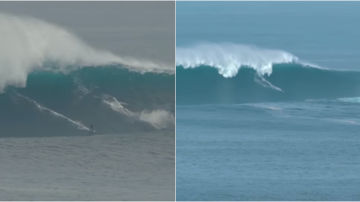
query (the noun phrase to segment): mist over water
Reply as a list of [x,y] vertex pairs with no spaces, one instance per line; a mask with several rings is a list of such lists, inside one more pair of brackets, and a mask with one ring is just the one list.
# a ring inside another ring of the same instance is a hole
[[174,153],[175,135],[175,85],[174,62],[174,31],[174,2],[31,2],[0,2],[0,160],[0,200],[137,200],[172,201],[175,196],[174,190],[175,157]]
[[[139,59],[118,56],[104,50],[98,50],[89,46],[76,36],[70,32],[60,27],[38,19],[27,17],[22,17],[5,14],[0,13],[0,30],[2,34],[0,41],[2,45],[0,49],[0,92],[8,85],[13,85],[21,87],[25,87],[26,81],[28,74],[36,70],[45,70],[67,72],[86,66],[96,66],[112,64],[120,64],[132,70],[142,72],[156,71],[161,72],[172,72],[172,69],[162,64],[157,64],[150,61],[143,61]],[[55,64],[54,67],[49,67],[49,64]]]
[[257,2],[209,2],[205,3],[199,2],[179,2],[176,7],[177,11],[177,47],[191,46],[195,44],[208,42],[215,43],[221,43],[226,42],[238,44],[247,44],[269,49],[276,49],[285,50],[295,55],[305,61],[311,62],[321,66],[335,69],[348,70],[359,70],[360,66],[360,38],[358,37],[360,33],[360,29],[357,23],[360,19],[359,13],[360,5],[358,2],[329,2],[325,4],[321,2],[264,2],[260,4]]
[[4,34],[0,38],[0,77],[1,131],[1,136],[43,136],[66,135],[86,135],[92,130],[90,126],[94,126],[97,133],[120,133],[153,130],[171,130],[174,126],[174,70],[169,66],[139,59],[119,56],[105,50],[100,50],[90,46],[69,31],[61,27],[42,20],[24,16],[17,16],[0,13],[0,32]]

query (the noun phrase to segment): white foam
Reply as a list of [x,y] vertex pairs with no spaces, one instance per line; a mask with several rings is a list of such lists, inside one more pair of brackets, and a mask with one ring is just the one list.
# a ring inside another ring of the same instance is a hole
[[219,73],[226,78],[228,78],[236,76],[240,68],[246,66],[254,69],[261,75],[270,75],[272,72],[272,67],[274,64],[298,62],[298,58],[292,54],[285,51],[260,48],[253,46],[229,43],[203,43],[192,46],[184,47],[177,47],[176,52],[176,65],[186,68],[195,68],[204,65],[217,68]]
[[165,110],[155,110],[151,111],[142,111],[139,116],[139,120],[149,123],[154,127],[158,129],[162,129],[166,128],[175,123],[175,119],[173,115],[169,112]]
[[31,72],[38,69],[46,68],[44,64],[49,63],[55,63],[58,67],[57,71],[69,72],[80,66],[92,66],[114,64],[121,64],[135,71],[146,72],[150,71],[161,72],[173,71],[173,68],[166,65],[154,63],[150,61],[145,61],[128,57],[121,57],[104,50],[99,50],[91,47],[70,32],[60,27],[41,20],[29,17],[22,17],[5,14],[0,14],[0,83],[0,94],[6,86],[11,85],[19,87],[25,87],[26,83],[27,75]]
[[109,106],[112,110],[123,114],[129,116],[135,116],[135,114],[124,106],[127,103],[121,102],[114,97],[112,96],[107,95],[103,96],[103,103]]
[[162,109],[150,110],[144,110],[140,112],[134,112],[130,110],[125,107],[126,103],[120,101],[116,98],[110,95],[104,95],[102,98],[102,102],[108,106],[108,107],[114,111],[127,116],[135,119],[149,124],[155,128],[158,129],[162,129],[167,128],[175,124],[175,119],[173,114],[167,111]]

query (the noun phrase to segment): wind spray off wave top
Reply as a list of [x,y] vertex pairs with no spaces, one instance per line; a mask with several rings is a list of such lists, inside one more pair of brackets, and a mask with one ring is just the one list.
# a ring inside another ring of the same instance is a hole
[[107,51],[94,48],[90,46],[66,29],[42,20],[5,14],[0,14],[0,30],[2,34],[0,38],[0,98],[2,130],[1,134],[8,136],[23,135],[70,134],[82,134],[88,130],[91,124],[95,124],[98,133],[110,133],[143,130],[157,130],[170,129],[174,127],[174,102],[174,73],[172,67],[167,65],[130,57],[122,57]]

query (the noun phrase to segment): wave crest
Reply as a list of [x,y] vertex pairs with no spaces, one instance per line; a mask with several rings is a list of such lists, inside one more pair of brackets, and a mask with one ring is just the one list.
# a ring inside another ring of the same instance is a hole
[[302,101],[310,99],[328,99],[330,100],[340,98],[339,101],[352,102],[357,102],[359,94],[360,84],[360,71],[343,71],[319,68],[295,63],[289,64],[273,64],[272,75],[260,75],[252,68],[241,68],[236,76],[229,78],[225,78],[219,75],[215,68],[210,66],[202,66],[195,68],[190,68],[186,69],[179,65],[176,71],[176,100],[176,104],[188,104],[239,103],[267,102],[282,101]]
[[247,45],[228,43],[221,43],[217,44],[213,43],[204,43],[186,47],[177,47],[176,52],[176,65],[186,68],[195,68],[201,66],[208,66],[215,67],[222,76],[228,78],[236,76],[241,67],[249,67],[254,69],[259,75],[270,75],[272,72],[272,67],[274,64],[289,63],[296,63],[299,59],[290,53],[281,50],[265,49]]
[[45,68],[46,64],[53,63],[57,65],[56,71],[61,71],[66,72],[84,66],[93,66],[115,64],[121,64],[128,67],[132,70],[143,72],[153,71],[158,72],[166,72],[170,71],[167,65],[159,64],[149,61],[144,61],[128,57],[122,57],[115,55],[110,52],[93,48],[68,31],[60,27],[38,19],[27,17],[21,17],[0,13],[0,31],[1,35],[0,40],[0,92],[2,92],[6,86],[11,85],[19,87],[25,87],[28,74],[36,70]]

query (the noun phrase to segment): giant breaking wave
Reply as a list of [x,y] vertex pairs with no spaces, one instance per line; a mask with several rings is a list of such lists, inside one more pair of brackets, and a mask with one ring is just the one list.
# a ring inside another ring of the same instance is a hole
[[21,17],[5,14],[0,14],[0,129],[0,136],[38,136],[84,134],[88,133],[92,124],[98,133],[113,133],[134,132],[154,130],[172,130],[174,126],[174,79],[172,66],[126,57],[122,57],[103,50],[99,50],[91,47],[70,32],[60,27],[41,20],[27,17]]
[[[172,68],[163,64],[159,64],[149,61],[143,61],[138,59],[118,56],[106,51],[93,48],[86,44],[80,39],[68,31],[60,27],[35,18],[27,17],[21,17],[0,13],[0,45],[0,91],[3,91],[6,86],[11,85],[25,87],[27,75],[35,70],[45,69],[55,71],[68,72],[83,66],[94,66],[112,64],[121,64],[135,71],[146,72],[152,71],[171,72]],[[48,63],[56,64],[56,68],[49,68]]]
[[343,71],[326,69],[310,63],[304,62],[294,55],[285,51],[279,50],[265,49],[253,46],[227,43],[208,43],[185,47],[177,47],[176,60],[177,104],[201,104],[224,103],[262,102],[273,101],[284,101],[314,99],[332,99],[344,97],[354,97],[359,96],[360,90],[360,72],[352,71]]

